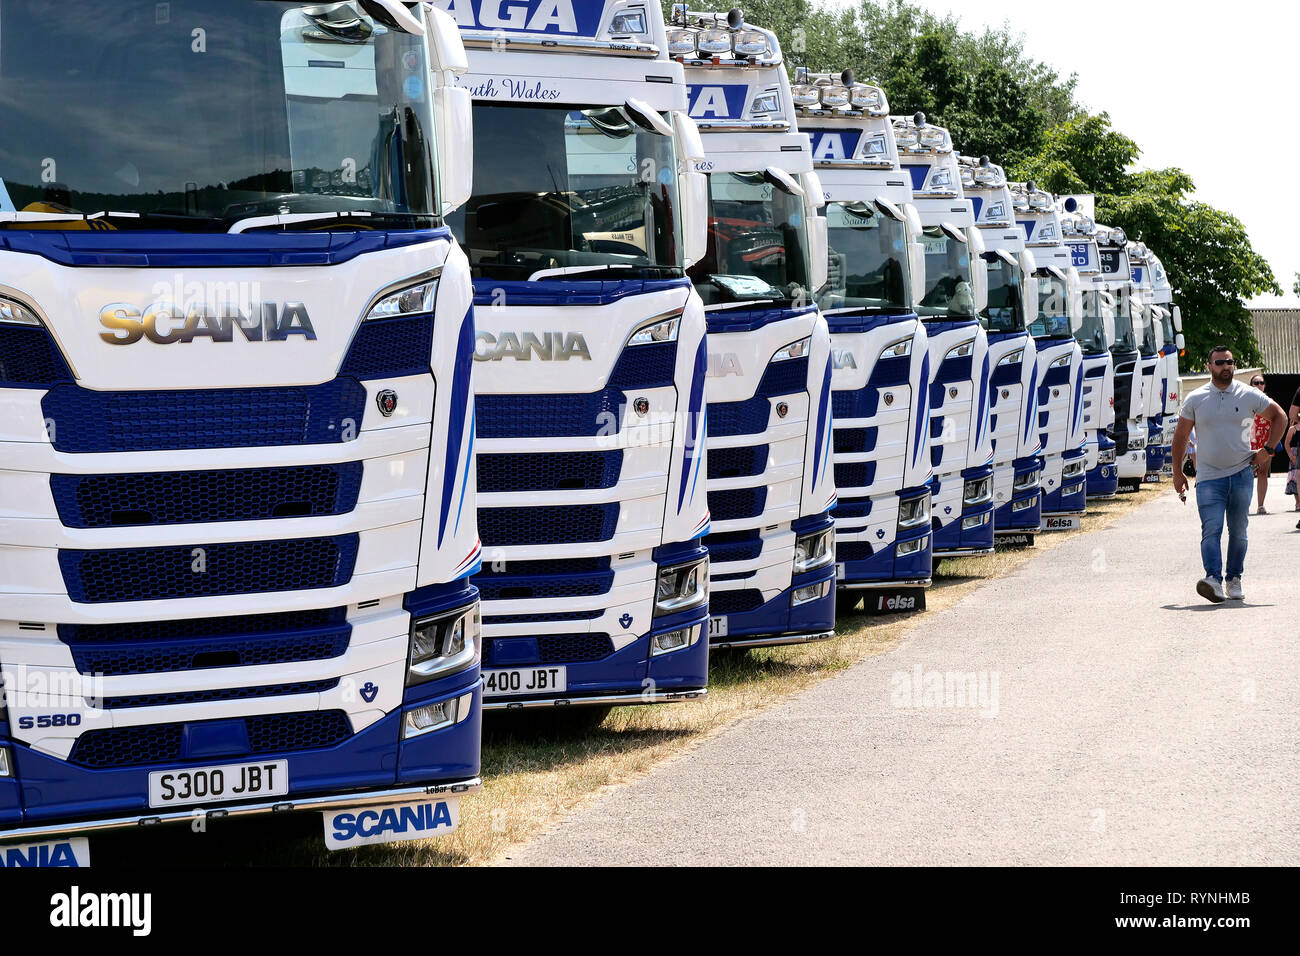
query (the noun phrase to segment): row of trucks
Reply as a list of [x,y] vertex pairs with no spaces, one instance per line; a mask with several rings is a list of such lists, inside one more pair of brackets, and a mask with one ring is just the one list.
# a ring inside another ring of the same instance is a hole
[[1151,252],[988,160],[960,157],[946,128],[890,112],[884,89],[843,74],[789,73],[776,36],[742,17],[630,0],[357,0],[311,5],[281,0],[117,4],[110,17],[41,0],[0,0],[0,116],[11,135],[0,150],[0,864],[86,864],[93,832],[262,814],[318,811],[330,849],[437,835],[456,829],[460,798],[479,789],[483,712],[593,726],[612,706],[694,700],[707,694],[709,651],[831,639],[837,598],[870,610],[920,609],[936,557],[978,555],[1078,521],[1086,502],[1165,469],[1177,394],[1178,315],[1166,275]]

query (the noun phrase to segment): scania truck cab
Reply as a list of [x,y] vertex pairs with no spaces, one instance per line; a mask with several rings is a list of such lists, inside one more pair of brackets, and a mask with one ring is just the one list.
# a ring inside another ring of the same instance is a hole
[[1158,375],[1161,385],[1162,441],[1164,462],[1161,474],[1171,477],[1174,465],[1172,458],[1172,440],[1181,406],[1179,358],[1186,350],[1180,308],[1173,304],[1173,290],[1167,273],[1157,255],[1148,251],[1148,261],[1153,289],[1153,298],[1160,311],[1161,353],[1161,365]]
[[1143,410],[1146,426],[1146,468],[1144,480],[1148,482],[1159,482],[1164,465],[1163,379],[1163,316],[1166,310],[1155,301],[1154,288],[1149,262],[1149,251],[1144,243],[1129,241],[1127,248],[1133,282],[1142,306],[1139,345],[1143,378]]
[[703,307],[684,270],[703,247],[703,193],[689,164],[702,156],[698,133],[684,114],[687,102],[681,65],[669,60],[660,8],[627,0],[522,0],[510,3],[439,0],[456,16],[469,55],[469,72],[460,80],[474,98],[474,191],[452,228],[470,256],[477,307],[476,367],[479,524],[485,546],[483,567],[485,708],[527,710],[587,705],[572,719],[595,723],[612,705],[700,698],[706,685],[708,566],[703,540],[708,528],[703,454],[705,358]]
[[830,337],[814,298],[827,273],[825,220],[817,215],[823,191],[813,170],[809,139],[798,131],[780,45],[774,33],[745,23],[742,11],[689,13],[678,7],[668,32],[669,53],[686,68],[690,118],[698,124],[706,152],[701,168],[708,182],[708,240],[705,254],[689,272],[704,303],[708,330],[707,488],[712,530],[708,540],[712,569],[710,638],[714,647],[749,647],[803,642],[833,636],[835,591]]
[[1116,336],[1114,297],[1105,291],[1093,219],[1076,211],[1071,196],[1057,202],[1063,237],[1073,265],[1078,271],[1082,293],[1082,323],[1075,335],[1082,351],[1083,382],[1081,407],[1085,442],[1086,494],[1089,499],[1113,498],[1118,488],[1115,442],[1111,435],[1115,421],[1115,377],[1112,350]]
[[1112,296],[1115,312],[1115,338],[1110,348],[1115,376],[1115,421],[1111,438],[1115,441],[1118,480],[1120,489],[1136,490],[1146,474],[1146,453],[1145,386],[1139,342],[1142,319],[1142,303],[1132,280],[1127,251],[1127,237],[1121,228],[1098,224],[1095,229],[1101,272],[1101,288]]
[[811,139],[814,165],[823,184],[829,230],[829,280],[818,299],[831,333],[832,356],[833,454],[838,501],[835,511],[838,584],[845,590],[864,589],[867,611],[922,609],[933,569],[930,497],[929,356],[925,329],[914,309],[924,294],[924,248],[920,243],[922,230],[908,177],[900,166],[885,93],[879,86],[857,83],[850,72],[815,74],[797,70],[792,93],[802,129]]
[[0,664],[0,840],[5,864],[85,863],[90,831],[298,810],[323,811],[329,847],[435,835],[455,828],[459,795],[479,788],[481,682],[475,493],[472,292],[468,265],[443,219],[469,195],[469,100],[453,86],[466,61],[455,25],[440,12],[393,2],[250,2],[93,5],[3,0],[0,13],[0,381]]
[[1061,530],[1078,526],[1086,505],[1087,430],[1085,426],[1083,351],[1077,339],[1083,324],[1083,302],[1080,276],[1063,241],[1062,224],[1052,195],[1030,183],[1012,185],[1017,221],[1023,231],[1038,281],[1039,308],[1030,330],[1036,341],[1039,376],[1037,426],[1044,450],[1043,507],[1045,530]]
[[1041,527],[1044,462],[1039,415],[1039,378],[1044,374],[1029,327],[1036,321],[1039,303],[1038,284],[1032,257],[1026,252],[1024,232],[1015,220],[1015,206],[1003,168],[987,158],[959,157],[963,194],[972,204],[976,227],[981,231],[985,247],[982,265],[987,275],[987,303],[979,315],[988,339],[990,426],[993,455],[994,527],[999,541],[1009,544],[1031,544]]
[[928,123],[924,114],[891,117],[902,168],[908,176],[923,229],[925,291],[915,307],[926,328],[930,375],[930,409],[932,516],[935,557],[990,553],[994,548],[992,444],[990,430],[988,339],[979,317],[987,303],[987,277],[983,264],[983,230],[976,227],[972,204],[963,194],[961,172],[948,130]]

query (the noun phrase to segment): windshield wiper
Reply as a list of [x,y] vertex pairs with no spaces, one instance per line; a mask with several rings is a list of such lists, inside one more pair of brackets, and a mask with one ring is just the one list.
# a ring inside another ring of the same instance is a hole
[[390,222],[395,219],[404,221],[415,220],[435,220],[433,214],[423,213],[376,212],[357,210],[310,213],[296,213],[251,217],[237,221],[228,231],[232,234],[239,234],[252,230],[278,227],[287,229],[310,224],[330,221],[351,222],[358,219],[367,222]]
[[612,263],[569,266],[539,270],[528,276],[528,281],[542,281],[550,279],[576,279],[591,273],[614,272],[628,272],[640,277],[665,277],[674,278],[682,275],[682,270],[676,267]]
[[80,222],[94,222],[102,220],[126,220],[138,225],[147,222],[151,223],[160,221],[169,225],[189,223],[193,224],[197,223],[209,226],[224,226],[225,221],[216,217],[198,216],[174,213],[123,211],[102,211],[91,214],[73,213],[17,212],[0,212],[0,224]]

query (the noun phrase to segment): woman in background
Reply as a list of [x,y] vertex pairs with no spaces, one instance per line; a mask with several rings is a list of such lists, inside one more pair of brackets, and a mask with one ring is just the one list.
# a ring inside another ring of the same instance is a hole
[[[1269,420],[1259,415],[1255,415],[1251,440],[1251,450],[1256,451],[1266,447],[1270,434],[1270,424]],[[1256,493],[1257,515],[1263,515],[1268,513],[1264,505],[1264,500],[1267,490],[1270,469],[1264,468],[1256,476]],[[1256,373],[1251,380],[1251,386],[1263,392],[1266,384],[1265,379],[1262,373]]]

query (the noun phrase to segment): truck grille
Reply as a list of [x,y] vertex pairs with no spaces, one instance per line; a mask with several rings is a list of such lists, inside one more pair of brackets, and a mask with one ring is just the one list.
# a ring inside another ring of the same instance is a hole
[[608,382],[609,387],[626,390],[670,386],[674,384],[677,355],[677,342],[667,342],[633,346],[624,350]]
[[182,391],[95,391],[68,384],[55,385],[44,397],[41,408],[48,421],[55,450],[73,453],[115,453],[210,448],[285,446],[337,443],[354,439],[359,433],[367,398],[366,389],[356,379],[340,378],[321,385],[246,389],[213,389]]
[[206,703],[254,698],[264,698],[302,694],[327,692],[336,688],[340,681],[339,677],[333,679],[242,688],[227,688],[184,692],[162,693],[106,698],[102,702],[103,709],[123,709],[196,703]]
[[476,395],[477,434],[480,439],[594,436],[601,434],[616,434],[620,428],[626,399],[620,390],[608,389],[588,394]]
[[753,446],[734,448],[712,449],[708,451],[708,479],[720,479],[750,477],[762,474],[768,464],[769,446],[765,444]]
[[845,463],[835,463],[834,468],[834,474],[837,487],[844,488],[861,488],[869,486],[874,480],[876,468],[876,462]]
[[732,590],[713,591],[710,596],[709,611],[711,615],[725,615],[749,612],[761,607],[764,602],[761,591],[754,589]]
[[324,516],[348,513],[356,507],[362,476],[361,461],[330,465],[163,473],[87,475],[51,475],[51,488],[61,521],[68,528],[94,528]]
[[340,371],[341,375],[354,377],[361,380],[429,374],[433,341],[434,319],[432,315],[413,316],[365,321],[360,327]]
[[757,517],[763,513],[766,503],[767,487],[707,492],[708,503],[713,521],[723,521]]
[[833,432],[834,452],[838,454],[860,454],[874,451],[878,433],[878,428],[837,428]]
[[606,489],[616,485],[621,471],[623,454],[621,450],[603,452],[571,452],[536,454],[482,454],[477,457],[479,493],[537,491]]
[[748,531],[726,532],[709,535],[706,540],[711,562],[716,565],[720,563],[753,560],[760,556],[763,544],[759,532],[756,528]]
[[618,503],[609,504],[479,509],[478,517],[479,530],[484,547],[494,547],[607,541],[614,536],[619,512]]
[[[613,642],[607,634],[544,634],[526,638],[509,638],[487,639],[483,662],[485,667],[495,666],[497,657],[510,642],[535,641],[537,646],[536,663],[547,665],[590,662],[604,659],[614,653]],[[519,655],[511,655],[507,658],[512,664],[525,662],[519,659]]]
[[[60,550],[59,561],[70,598],[79,603],[169,600],[196,597],[339,587],[351,579],[358,548],[358,534],[334,537],[132,549]],[[202,560],[201,572],[194,563]]]
[[71,372],[47,330],[40,328],[0,324],[0,387],[46,388],[58,381],[72,381]]
[[78,738],[71,751],[68,762],[92,769],[118,768],[188,760],[184,745],[185,729],[216,723],[228,724],[237,729],[241,724],[248,744],[240,753],[225,753],[224,757],[297,752],[336,745],[351,736],[351,725],[346,713],[340,710],[331,710],[255,716],[224,721],[158,724],[87,731]]

